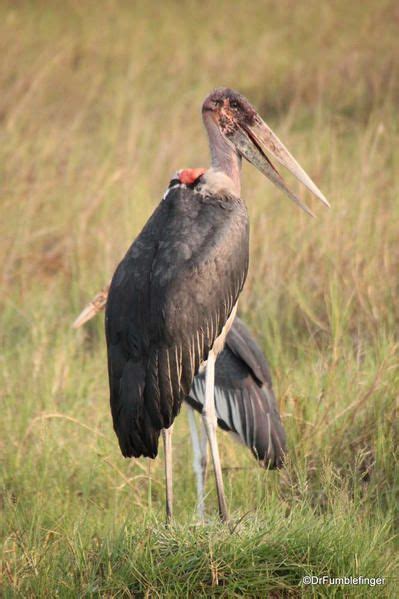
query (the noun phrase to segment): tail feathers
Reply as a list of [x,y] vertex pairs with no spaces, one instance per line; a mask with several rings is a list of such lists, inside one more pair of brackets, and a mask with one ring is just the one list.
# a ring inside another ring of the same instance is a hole
[[[169,428],[179,411],[183,400],[188,391],[187,387],[191,382],[190,378],[196,365],[188,353],[187,364],[180,365],[181,354],[173,347],[159,349],[153,352],[145,365],[141,362],[128,361],[119,369],[120,375],[119,383],[112,393],[113,397],[117,397],[117,401],[112,401],[113,409],[114,427],[118,437],[122,454],[127,457],[156,457],[160,431],[164,428]],[[182,381],[181,371],[189,370],[189,374]],[[114,365],[117,365],[114,357]]]
[[153,423],[144,403],[145,370],[142,363],[129,360],[125,365],[120,382],[118,402],[116,406],[112,406],[114,425],[122,454],[126,457],[138,457],[142,456],[154,458],[157,454],[158,442],[160,431]]

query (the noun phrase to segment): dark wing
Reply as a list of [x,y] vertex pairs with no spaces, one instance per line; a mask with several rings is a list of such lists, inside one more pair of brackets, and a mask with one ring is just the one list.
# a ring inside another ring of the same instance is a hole
[[[219,426],[223,429],[237,434],[241,441],[246,445],[265,468],[274,468],[282,466],[286,445],[285,432],[280,419],[276,399],[274,395],[270,373],[265,357],[250,332],[240,319],[236,318],[226,340],[225,348],[218,356],[215,368],[215,403]],[[191,391],[186,401],[201,413],[205,396],[205,378],[202,374],[195,377]]]
[[114,425],[123,455],[156,457],[160,429],[170,426],[191,386],[194,377],[224,325],[236,303],[245,280],[248,264],[248,220],[245,206],[239,199],[231,196],[203,196],[194,189],[179,186],[169,191],[127,253],[115,272],[111,285],[106,310],[106,327],[111,403]]
[[255,339],[247,327],[241,319],[236,317],[234,321],[234,326],[231,330],[231,334],[227,336],[226,343],[230,350],[240,361],[244,362],[251,371],[254,378],[259,383],[265,383],[272,387],[272,380],[270,370],[268,364],[262,351]]

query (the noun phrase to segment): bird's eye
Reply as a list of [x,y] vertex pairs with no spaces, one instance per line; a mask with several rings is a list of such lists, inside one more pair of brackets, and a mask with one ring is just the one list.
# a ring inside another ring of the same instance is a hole
[[234,100],[230,102],[230,107],[234,109],[238,109],[239,107],[239,103],[236,101]]

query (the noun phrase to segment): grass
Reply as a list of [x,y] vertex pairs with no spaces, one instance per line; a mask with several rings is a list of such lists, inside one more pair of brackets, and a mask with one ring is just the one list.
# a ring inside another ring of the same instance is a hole
[[[136,596],[159,597],[194,596],[396,596],[398,565],[398,436],[399,224],[398,10],[394,2],[243,2],[72,2],[0,2],[2,66],[0,70],[1,260],[1,371],[0,476],[1,592],[4,597]],[[313,205],[319,216],[313,223],[250,167],[244,167],[243,196],[247,199],[251,223],[251,267],[239,310],[255,332],[269,359],[289,443],[289,460],[285,471],[269,474],[258,469],[247,451],[219,435],[234,533],[213,519],[216,503],[211,477],[208,482],[209,524],[195,526],[195,481],[189,467],[190,443],[184,413],[178,418],[175,435],[176,525],[166,530],[163,524],[163,461],[124,461],[119,452],[110,421],[102,324],[99,319],[77,334],[69,326],[86,301],[108,281],[117,263],[161,197],[170,175],[178,168],[208,164],[206,140],[199,117],[200,103],[211,88],[227,84],[245,93],[319,185],[333,205],[329,212]],[[382,576],[386,581],[382,587],[302,586],[303,575]]]

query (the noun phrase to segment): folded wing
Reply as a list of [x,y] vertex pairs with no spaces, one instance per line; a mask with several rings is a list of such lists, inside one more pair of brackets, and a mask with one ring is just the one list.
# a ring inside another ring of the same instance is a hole
[[248,264],[248,222],[245,206],[239,199],[232,196],[204,196],[193,189],[179,186],[170,190],[129,250],[117,269],[112,280],[106,310],[106,328],[111,405],[114,425],[123,455],[156,457],[160,430],[170,426],[179,410],[182,401],[189,392],[195,375],[222,329],[236,303],[245,280]]

